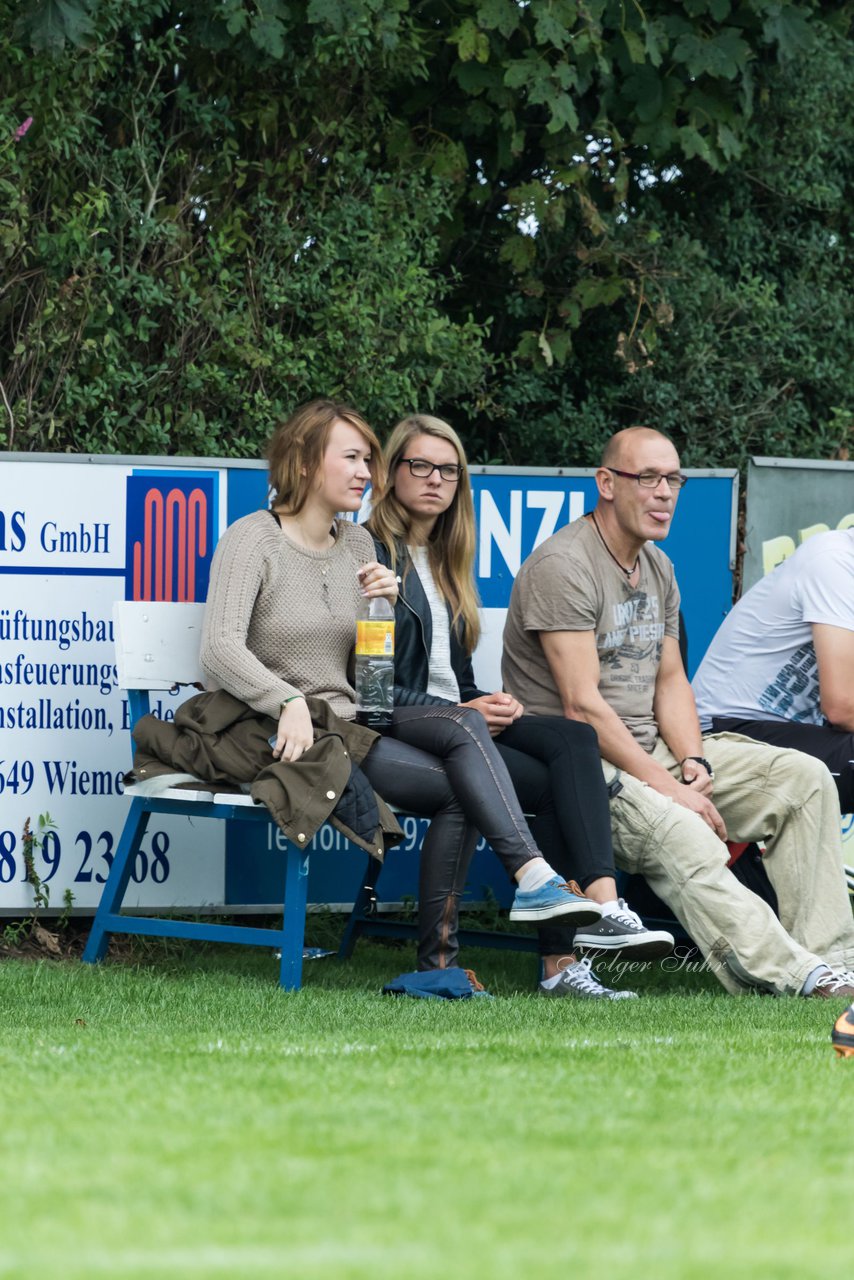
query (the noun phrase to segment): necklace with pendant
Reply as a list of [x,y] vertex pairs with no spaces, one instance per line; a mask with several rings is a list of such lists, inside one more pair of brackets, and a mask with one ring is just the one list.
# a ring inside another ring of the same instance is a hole
[[[311,544],[299,519],[292,516],[288,521],[291,531],[292,538],[307,551],[315,553],[326,550],[328,556],[321,562],[315,562],[320,564],[320,590],[321,600],[331,614],[332,608],[330,599],[328,574],[329,570],[329,545],[325,548],[320,548]],[[333,526],[330,530],[328,536],[334,546],[335,535]],[[280,529],[286,531],[280,514],[279,519]]]
[[634,565],[630,568],[625,567],[617,558],[613,553],[607,543],[596,519],[595,512],[590,512],[593,524],[606,551],[613,562],[620,570],[628,582],[637,569],[639,564],[639,554],[635,560]]

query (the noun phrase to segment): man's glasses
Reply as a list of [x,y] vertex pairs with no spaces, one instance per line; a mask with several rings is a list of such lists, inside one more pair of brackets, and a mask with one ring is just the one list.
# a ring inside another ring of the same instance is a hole
[[617,475],[636,480],[640,486],[652,489],[658,487],[662,479],[666,481],[671,490],[679,491],[687,483],[688,477],[680,472],[663,474],[652,471],[646,471],[639,473],[633,473],[611,467],[604,467]]
[[463,469],[460,464],[432,464],[427,459],[411,458],[401,458],[400,463],[407,463],[412,475],[419,478],[425,478],[431,476],[434,471],[438,471],[442,479],[449,482],[455,482],[460,479]]

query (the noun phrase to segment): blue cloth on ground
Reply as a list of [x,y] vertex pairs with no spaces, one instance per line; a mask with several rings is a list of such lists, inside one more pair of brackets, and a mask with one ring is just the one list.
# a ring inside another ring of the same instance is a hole
[[402,974],[383,987],[383,993],[391,995],[406,995],[421,998],[444,999],[465,999],[474,996],[489,996],[488,992],[475,990],[464,970],[460,968],[450,968],[438,970],[408,972]]

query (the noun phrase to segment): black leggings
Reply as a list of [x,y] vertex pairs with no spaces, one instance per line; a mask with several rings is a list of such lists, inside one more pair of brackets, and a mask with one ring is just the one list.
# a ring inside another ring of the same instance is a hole
[[[588,724],[558,717],[523,716],[494,739],[507,768],[531,828],[543,855],[565,880],[575,879],[583,890],[597,878],[615,876],[608,795],[595,731]],[[556,920],[539,927],[540,955],[567,954],[572,950],[574,930]]]

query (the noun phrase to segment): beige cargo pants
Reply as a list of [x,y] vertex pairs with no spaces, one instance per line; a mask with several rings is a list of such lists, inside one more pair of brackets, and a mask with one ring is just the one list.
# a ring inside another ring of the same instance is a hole
[[[643,874],[656,894],[668,905],[698,945],[709,966],[727,990],[736,993],[755,988],[778,994],[798,994],[808,974],[822,961],[835,969],[854,969],[854,919],[844,876],[838,798],[832,777],[823,763],[796,750],[777,749],[736,734],[711,734],[703,738],[703,752],[715,771],[713,800],[726,825],[730,841],[760,840],[766,845],[765,867],[778,899],[780,920],[763,900],[742,885],[727,868],[728,850],[699,816],[630,776],[620,772],[623,790],[610,801],[616,862],[624,871]],[[679,763],[659,738],[652,756],[679,778]],[[603,761],[607,781],[614,777],[614,767]]]

